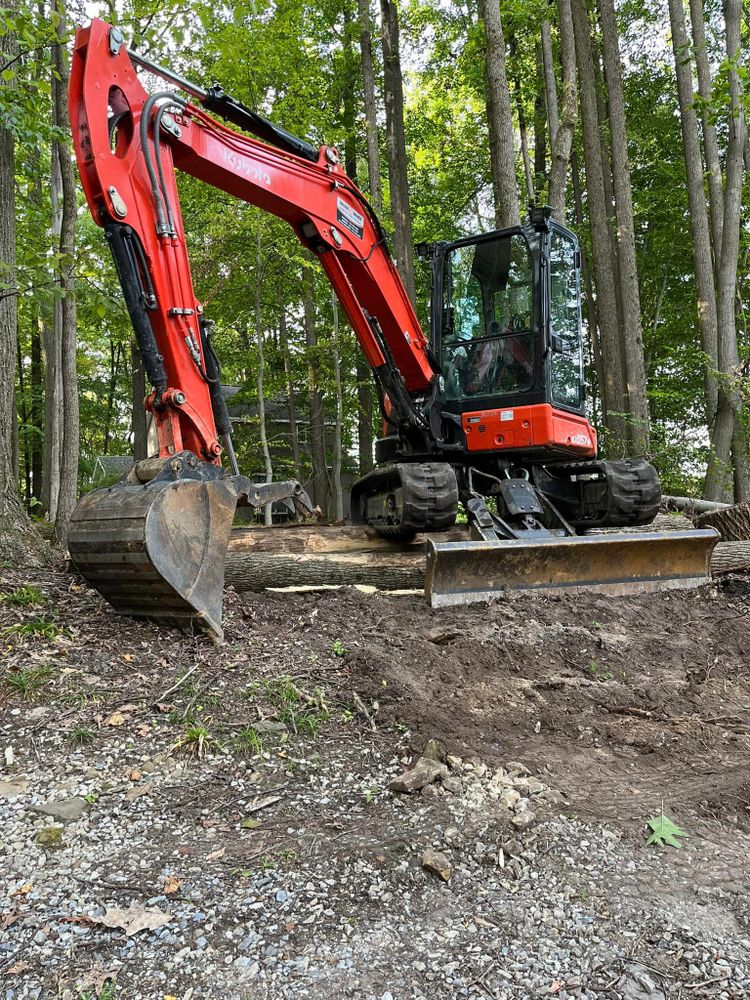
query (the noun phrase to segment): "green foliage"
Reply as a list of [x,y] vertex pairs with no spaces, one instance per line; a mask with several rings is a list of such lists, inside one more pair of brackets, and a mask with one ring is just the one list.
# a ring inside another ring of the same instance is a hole
[[648,821],[647,826],[652,831],[646,842],[647,846],[653,845],[658,846],[671,846],[675,848],[680,849],[682,845],[677,838],[688,836],[688,834],[680,829],[670,818],[665,815],[662,808],[661,813]]
[[88,746],[94,743],[96,738],[94,731],[92,729],[81,724],[76,724],[71,730],[67,738],[68,743],[74,747],[81,747]]
[[40,589],[35,586],[28,586],[24,585],[9,593],[0,593],[0,604],[7,604],[22,607],[26,607],[41,604],[46,600]]
[[39,637],[52,640],[62,633],[62,631],[53,619],[45,616],[31,619],[5,627],[0,634],[21,636],[26,637]]

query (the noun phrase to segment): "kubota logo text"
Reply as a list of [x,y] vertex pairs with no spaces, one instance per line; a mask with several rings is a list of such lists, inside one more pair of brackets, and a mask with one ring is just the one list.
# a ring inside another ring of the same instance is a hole
[[252,180],[270,186],[272,181],[270,175],[266,170],[254,163],[230,150],[222,149],[222,155],[224,159],[236,172],[243,173]]

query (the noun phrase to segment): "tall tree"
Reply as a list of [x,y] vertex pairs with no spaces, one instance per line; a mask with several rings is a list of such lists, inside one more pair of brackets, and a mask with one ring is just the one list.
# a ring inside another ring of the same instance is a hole
[[615,202],[617,254],[623,323],[622,331],[630,424],[631,446],[636,455],[646,455],[650,450],[649,421],[640,301],[636,255],[631,181],[627,147],[627,140],[619,36],[613,0],[599,0],[610,129],[612,144],[612,165]]
[[413,243],[404,122],[404,104],[402,71],[401,67],[398,11],[394,0],[381,0],[381,24],[384,70],[383,76],[386,122],[391,215],[394,227],[394,249],[398,268],[412,304],[416,304]]
[[507,81],[505,44],[498,0],[478,0],[479,15],[483,23],[485,39],[485,67],[490,154],[496,226],[503,229],[520,223],[520,212],[515,167],[513,121],[510,96]]
[[361,67],[364,99],[369,192],[377,214],[382,213],[383,204],[380,171],[379,132],[377,118],[377,108],[372,43],[372,22],[370,0],[358,0],[358,19],[360,34]]
[[288,416],[290,427],[290,440],[294,477],[298,480],[302,480],[302,466],[300,450],[298,420],[290,350],[283,288],[279,285],[279,338],[283,361],[287,407]]
[[[578,112],[578,98],[575,41],[570,0],[557,0],[559,30],[562,89],[561,112],[558,118],[558,106],[554,75],[548,87],[548,105],[554,106],[554,128],[551,114],[549,121],[552,160],[549,184],[549,203],[555,218],[564,224],[568,170]],[[543,33],[543,52],[545,46]]]
[[68,58],[66,44],[67,21],[64,0],[54,0],[53,7],[58,16],[57,40],[53,47],[53,117],[59,132],[54,144],[61,177],[62,199],[58,281],[61,297],[60,322],[62,401],[63,420],[60,465],[60,486],[55,524],[56,540],[64,547],[66,543],[70,517],[77,501],[79,445],[79,407],[76,360],[75,233],[77,205],[72,158],[68,138],[69,119],[68,112]]
[[324,516],[329,514],[329,485],[327,472],[324,405],[321,388],[320,361],[316,325],[316,314],[313,271],[309,264],[303,268],[302,287],[309,389],[310,453],[312,464],[312,476],[311,489],[313,502],[319,506]]
[[[686,173],[698,318],[702,350],[705,356],[704,377],[706,404],[706,419],[709,429],[713,429],[718,403],[718,388],[714,373],[718,367],[718,322],[709,223],[704,190],[703,168],[689,56],[689,44],[682,0],[669,0],[669,9]],[[727,468],[731,455],[731,433],[728,442],[722,442],[721,454],[712,448],[704,490],[706,496],[713,499],[722,494],[720,468]]]
[[[264,264],[261,220],[258,218],[256,239],[255,282],[255,308],[254,312],[257,355],[256,384],[260,443],[263,457],[266,484],[273,482],[273,467],[268,440],[265,401],[265,333],[262,310],[263,300],[263,272]],[[273,522],[272,514],[273,504],[269,503],[264,506],[264,522],[266,526],[271,526]]]
[[587,0],[572,0],[572,12],[578,68],[589,223],[602,357],[603,382],[601,386],[604,421],[610,436],[609,447],[613,453],[628,452],[628,437],[625,419],[627,409],[622,348],[619,331],[616,289],[604,179],[604,167],[600,137],[593,49],[589,25]]
[[[13,95],[9,92],[14,80],[3,73],[0,77],[0,560],[17,566],[39,564],[45,560],[45,549],[41,540],[30,524],[21,503],[14,468],[14,439],[17,422],[14,393],[14,375],[16,368],[17,338],[16,212],[15,193],[15,141],[10,125],[12,121]],[[5,67],[18,55],[14,21],[19,12],[16,0],[11,0],[4,13],[11,29],[0,37],[0,60]]]

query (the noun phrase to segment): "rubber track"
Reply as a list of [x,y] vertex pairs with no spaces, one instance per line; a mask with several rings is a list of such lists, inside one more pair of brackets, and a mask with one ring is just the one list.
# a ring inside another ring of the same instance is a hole
[[399,463],[376,470],[361,481],[360,495],[372,497],[381,494],[390,494],[400,487],[403,492],[403,502],[400,513],[400,524],[390,525],[377,522],[370,524],[381,536],[393,538],[408,538],[419,532],[447,530],[455,523],[458,504],[458,493],[455,472],[447,463]]

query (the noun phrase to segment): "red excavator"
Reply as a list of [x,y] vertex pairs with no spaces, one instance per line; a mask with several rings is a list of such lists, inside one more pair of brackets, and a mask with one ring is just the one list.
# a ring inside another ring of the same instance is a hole
[[[419,245],[417,252],[432,263],[430,339],[421,328],[371,206],[343,170],[336,147],[315,148],[214,87],[206,90],[128,49],[119,29],[98,19],[77,31],[70,85],[70,115],[80,177],[93,218],[105,231],[152,390],[145,402],[158,430],[159,456],[137,464],[122,483],[84,495],[74,514],[68,543],[72,560],[87,580],[122,612],[191,624],[219,636],[226,546],[237,502],[258,508],[281,501],[302,516],[310,511],[310,500],[299,483],[252,483],[237,467],[210,326],[193,289],[174,169],[178,169],[286,220],[304,246],[321,262],[374,375],[387,431],[376,443],[376,469],[354,484],[351,519],[397,540],[453,527],[461,503],[469,523],[472,541],[428,542],[426,592],[433,607],[484,599],[507,587],[539,591],[583,587],[617,591],[694,586],[706,580],[714,531],[580,534],[587,529],[638,527],[654,520],[661,495],[656,471],[643,459],[599,460],[596,436],[586,417],[582,356],[578,243],[544,208],[532,208],[528,224],[459,240]],[[177,87],[148,94],[137,76],[136,66]],[[207,111],[242,130],[230,129]]]

